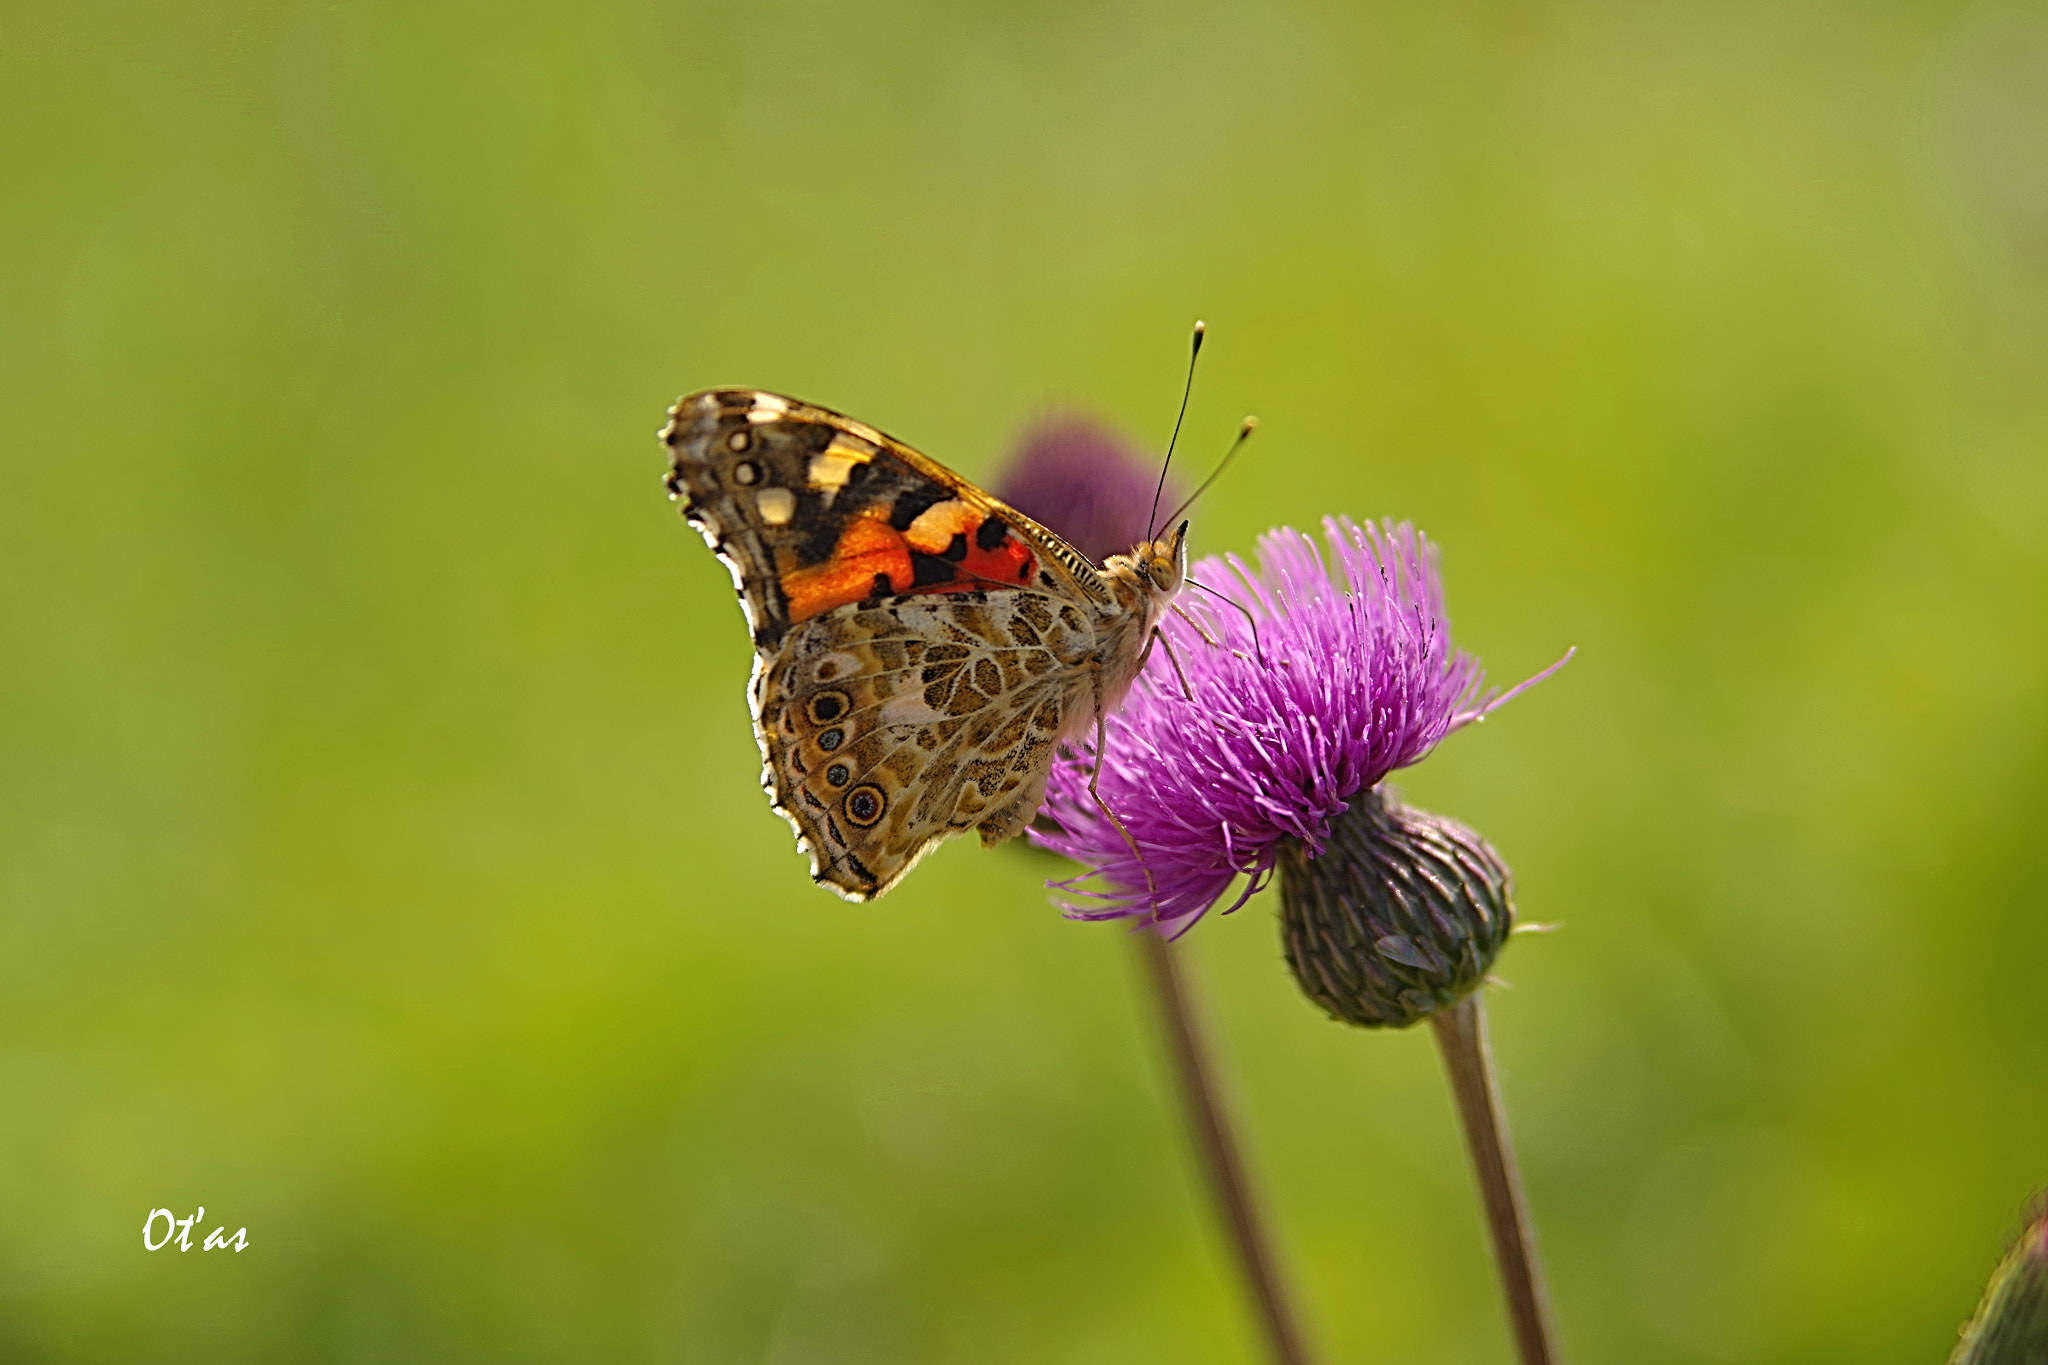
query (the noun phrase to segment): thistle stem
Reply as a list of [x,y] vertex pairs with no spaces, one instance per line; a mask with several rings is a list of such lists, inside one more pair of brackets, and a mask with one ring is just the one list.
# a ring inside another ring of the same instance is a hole
[[1171,1058],[1189,1137],[1257,1307],[1274,1360],[1280,1365],[1309,1365],[1309,1357],[1223,1106],[1172,943],[1155,932],[1141,931],[1134,934]]
[[1492,1064],[1483,1005],[1477,990],[1456,1005],[1431,1016],[1483,1198],[1496,1263],[1522,1365],[1555,1365],[1559,1360],[1531,1222],[1527,1212]]

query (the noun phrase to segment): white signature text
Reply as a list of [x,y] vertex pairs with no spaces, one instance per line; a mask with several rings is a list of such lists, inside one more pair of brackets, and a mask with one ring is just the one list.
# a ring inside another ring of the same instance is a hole
[[[180,1220],[168,1209],[152,1209],[147,1216],[142,1235],[144,1249],[148,1251],[163,1249],[175,1240],[180,1252],[192,1250],[191,1235],[203,1222],[205,1208],[201,1205],[193,1215]],[[247,1247],[246,1228],[238,1228],[232,1236],[226,1235],[223,1224],[205,1235],[201,1250],[232,1249],[239,1253]],[[153,1239],[158,1218],[164,1219],[162,1235]]]

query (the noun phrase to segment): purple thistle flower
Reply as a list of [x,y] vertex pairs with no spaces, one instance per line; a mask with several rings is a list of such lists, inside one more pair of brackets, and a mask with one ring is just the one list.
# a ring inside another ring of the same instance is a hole
[[1055,765],[1044,810],[1057,829],[1034,828],[1035,841],[1092,869],[1081,877],[1057,884],[1070,915],[1087,920],[1136,916],[1171,937],[1191,927],[1241,873],[1252,878],[1232,910],[1265,885],[1285,849],[1298,849],[1309,861],[1321,855],[1335,819],[1390,773],[1424,758],[1443,738],[1548,675],[1548,670],[1502,696],[1485,692],[1479,663],[1451,646],[1433,547],[1409,524],[1374,526],[1326,518],[1325,542],[1285,527],[1260,538],[1257,569],[1234,556],[1202,561],[1189,576],[1230,600],[1191,590],[1160,627],[1174,659],[1154,659],[1109,724],[1098,789],[1142,851],[1142,863],[1088,793],[1093,751],[1064,753]]

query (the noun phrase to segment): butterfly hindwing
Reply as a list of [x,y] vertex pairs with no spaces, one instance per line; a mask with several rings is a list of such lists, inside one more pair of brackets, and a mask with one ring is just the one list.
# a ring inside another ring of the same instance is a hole
[[1092,641],[1082,614],[1037,591],[941,594],[830,611],[796,625],[762,675],[758,726],[771,793],[813,857],[815,877],[858,899],[872,897],[897,881],[934,843],[976,827],[990,844],[1015,832],[1036,813],[1056,742],[1089,684],[1084,663]]

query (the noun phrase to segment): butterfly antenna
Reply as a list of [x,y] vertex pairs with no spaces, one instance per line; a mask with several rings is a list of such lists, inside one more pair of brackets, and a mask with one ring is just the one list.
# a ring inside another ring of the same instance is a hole
[[1154,520],[1165,485],[1169,467],[1190,396],[1195,365],[1205,336],[1205,324],[1198,320],[1194,325],[1190,355],[1182,398],[1173,431],[1161,470],[1148,520],[1147,540],[1156,539],[1158,523]]
[[1245,443],[1257,428],[1259,422],[1255,416],[1246,416],[1236,439],[1216,468],[1190,496],[1164,520],[1163,525],[1172,525],[1219,478]]

